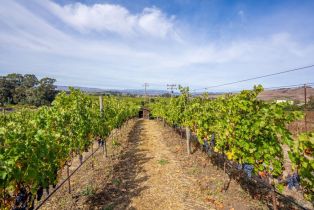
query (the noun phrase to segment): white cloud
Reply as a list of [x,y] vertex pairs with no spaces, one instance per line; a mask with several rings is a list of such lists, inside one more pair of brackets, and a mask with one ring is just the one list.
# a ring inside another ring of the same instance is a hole
[[159,36],[160,37],[165,37],[168,35],[172,35],[170,34],[174,32],[173,30],[174,26],[173,27],[173,22],[174,16],[170,19],[168,19],[159,9],[153,8],[145,8],[142,14],[138,16],[137,21],[138,28],[146,33]]
[[156,8],[144,8],[142,12],[138,14],[131,14],[126,8],[119,5],[109,4],[96,4],[89,6],[81,3],[69,4],[62,6],[59,5],[50,1],[41,1],[42,5],[48,8],[53,13],[63,21],[81,32],[89,32],[93,31],[100,32],[110,32],[119,34],[124,36],[149,35],[153,37],[164,38],[173,36],[177,36],[174,31],[174,16],[168,17],[160,10]]

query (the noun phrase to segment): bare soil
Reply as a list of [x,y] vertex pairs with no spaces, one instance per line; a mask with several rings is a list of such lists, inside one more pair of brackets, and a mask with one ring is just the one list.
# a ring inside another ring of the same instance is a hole
[[[164,127],[159,121],[137,119],[129,122],[120,130],[118,135],[112,136],[107,140],[108,150],[108,158],[100,151],[96,153],[94,160],[94,170],[91,166],[92,161],[86,162],[71,179],[71,194],[66,183],[43,207],[43,209],[148,209],[228,209],[238,209],[242,210],[251,209],[268,209],[267,205],[253,198],[236,182],[231,180],[227,191],[220,191],[228,178],[223,171],[210,163],[208,159],[198,150],[194,150],[192,155],[187,155],[184,140],[169,127]],[[79,160],[75,159],[72,164],[71,171],[79,164]],[[66,177],[65,170],[61,176]]]

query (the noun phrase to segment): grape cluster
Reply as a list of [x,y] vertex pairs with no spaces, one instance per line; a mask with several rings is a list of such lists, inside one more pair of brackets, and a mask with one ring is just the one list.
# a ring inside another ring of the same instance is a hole
[[216,134],[212,133],[210,144],[211,147],[214,147],[215,145],[215,135]]
[[15,204],[16,205],[18,206],[26,201],[27,197],[27,193],[25,189],[23,188],[22,187],[19,193],[18,193],[16,197]]
[[79,158],[80,164],[84,163],[83,162],[83,157],[80,153]]
[[209,145],[207,140],[204,140],[203,148],[205,152],[208,152],[209,149]]
[[210,143],[209,144],[207,139],[204,139],[203,149],[210,157],[212,154],[212,149],[215,145],[215,134],[213,133],[211,137]]
[[43,193],[43,188],[44,187],[40,186],[37,191],[37,201],[40,201],[42,197]]
[[103,147],[104,145],[104,140],[101,138],[99,138],[98,141],[98,145],[99,147]]
[[27,192],[25,188],[21,188],[15,199],[15,204],[13,210],[26,210],[27,208],[27,200],[28,196]]
[[255,167],[249,164],[244,164],[243,167],[244,172],[245,172],[250,179],[252,176],[252,172],[254,168]]
[[288,188],[291,189],[294,187],[297,189],[298,189],[300,185],[299,186],[300,179],[299,175],[297,173],[293,173],[292,175],[289,174],[286,179]]

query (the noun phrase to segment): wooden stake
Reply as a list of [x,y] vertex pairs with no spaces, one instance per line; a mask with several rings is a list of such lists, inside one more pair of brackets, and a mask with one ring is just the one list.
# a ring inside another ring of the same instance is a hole
[[306,84],[304,84],[304,115],[305,113],[304,118],[305,128],[305,132],[306,132],[308,131],[307,126],[307,115],[306,117],[307,112],[306,114],[307,108],[307,91]]
[[94,169],[94,156],[93,152],[94,154],[93,147],[93,143],[92,146],[92,160],[91,165],[92,163],[92,169]]
[[81,166],[83,162],[83,158],[82,154],[79,155],[80,164]]
[[71,193],[71,187],[70,179],[69,175],[70,177],[69,166],[67,163],[67,169],[68,183],[68,192]]
[[105,157],[107,157],[107,145],[106,144],[107,140],[104,140],[104,147],[105,153]]
[[99,96],[100,108],[100,112],[103,113],[103,96]]
[[189,156],[191,153],[191,144],[190,140],[191,136],[190,128],[188,127],[186,127],[186,137],[187,143],[186,141],[187,145],[187,152]]

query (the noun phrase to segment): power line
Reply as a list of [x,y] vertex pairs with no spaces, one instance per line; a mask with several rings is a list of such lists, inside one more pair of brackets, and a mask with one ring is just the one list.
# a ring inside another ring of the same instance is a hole
[[292,69],[275,73],[269,74],[264,75],[250,78],[245,79],[233,82],[226,83],[218,85],[208,87],[191,90],[194,91],[213,88],[220,87],[228,85],[240,83],[244,82],[258,79],[272,76],[277,75],[278,75],[291,72],[298,71],[309,68],[314,67],[314,63],[313,65],[306,66]]

